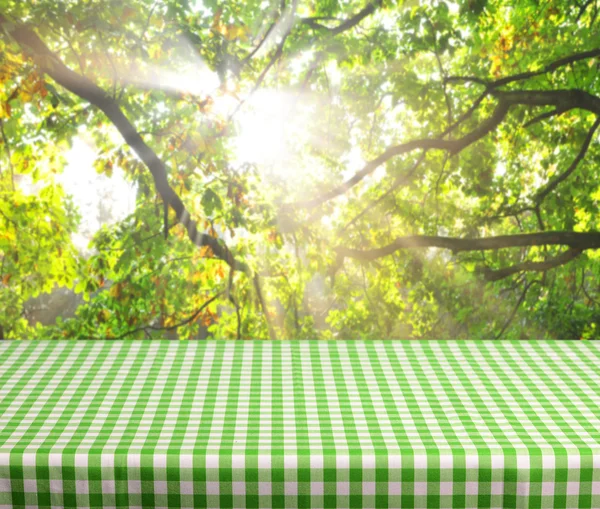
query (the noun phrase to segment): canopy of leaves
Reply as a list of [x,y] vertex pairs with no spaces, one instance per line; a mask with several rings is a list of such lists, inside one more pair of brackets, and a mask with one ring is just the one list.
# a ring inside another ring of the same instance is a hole
[[[598,139],[600,120],[600,1],[466,0],[453,1],[357,0],[4,0],[0,9],[0,337],[11,338],[254,338],[408,338],[597,339],[600,335],[600,150]],[[94,142],[97,172],[110,176],[117,167],[137,189],[136,208],[125,220],[97,231],[91,243],[92,256],[83,257],[72,243],[82,217],[59,181],[73,140],[84,134]],[[26,319],[25,302],[58,287],[68,288],[84,297],[74,316],[43,325]]]

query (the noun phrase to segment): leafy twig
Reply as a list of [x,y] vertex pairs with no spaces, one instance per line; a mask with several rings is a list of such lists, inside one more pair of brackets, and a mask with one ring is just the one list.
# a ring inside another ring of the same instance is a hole
[[158,331],[165,330],[167,331],[174,330],[195,320],[200,313],[207,307],[225,292],[221,291],[211,298],[209,299],[197,310],[188,318],[176,324],[171,326],[159,327],[148,325],[131,330],[113,339],[121,339],[127,336],[134,334],[138,332],[143,331],[148,335],[148,329]]
[[520,297],[511,314],[501,330],[495,337],[496,340],[500,339],[512,322],[518,310],[525,298],[528,291],[532,285],[536,283],[540,283],[540,280],[533,280],[527,284],[524,289]]

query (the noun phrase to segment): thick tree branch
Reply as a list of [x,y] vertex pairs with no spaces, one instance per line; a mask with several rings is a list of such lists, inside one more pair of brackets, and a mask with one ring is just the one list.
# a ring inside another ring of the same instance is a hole
[[491,282],[500,280],[520,272],[527,271],[545,272],[551,269],[568,263],[579,256],[583,251],[579,249],[570,249],[553,258],[543,261],[537,262],[527,261],[497,270],[491,270],[487,268],[477,271],[483,274],[483,275],[486,280]]
[[489,88],[496,88],[511,83],[528,79],[555,71],[559,68],[579,61],[600,56],[600,48],[596,48],[591,50],[570,55],[559,59],[547,65],[540,70],[521,73],[509,76],[492,81],[488,81],[478,77],[462,76],[450,76],[445,79],[446,82],[471,82],[480,84]]
[[556,90],[520,90],[504,91],[492,90],[490,94],[497,97],[502,100],[511,105],[544,106],[553,106],[564,112],[573,109],[582,109],[600,115],[600,98],[580,89],[560,89]]
[[0,12],[0,22],[25,53],[29,54],[44,72],[69,91],[100,109],[116,127],[126,142],[136,153],[149,169],[153,177],[156,189],[162,198],[176,213],[178,219],[186,228],[189,237],[197,246],[209,246],[216,257],[226,262],[234,269],[249,272],[248,267],[243,263],[235,260],[229,249],[215,238],[200,232],[180,198],[168,183],[166,167],[163,162],[145,142],[130,121],[123,113],[116,101],[102,89],[85,77],[76,73],[64,65],[60,59],[54,54],[32,30],[23,25],[13,22],[8,23],[6,18]]
[[553,72],[561,67],[580,61],[600,56],[600,48],[596,48],[591,50],[570,55],[559,59],[547,65],[539,71],[526,72],[503,78],[494,81],[493,84],[496,87],[523,80]]
[[296,203],[283,205],[283,209],[297,208],[312,209],[344,193],[357,184],[381,165],[396,156],[419,149],[427,150],[432,149],[446,150],[453,155],[461,151],[468,146],[488,134],[504,119],[510,106],[509,102],[501,100],[492,115],[479,126],[462,138],[454,140],[445,140],[440,137],[429,139],[413,140],[405,143],[390,147],[379,156],[365,165],[362,169],[344,183],[328,192],[314,199]]
[[331,36],[334,36],[351,29],[360,23],[364,19],[375,12],[382,4],[382,0],[376,0],[371,2],[370,2],[356,14],[332,29],[317,22],[317,19],[323,19],[321,18],[304,18],[300,21],[314,29],[315,29],[328,31]]
[[540,106],[554,106],[562,112],[577,108],[589,111],[600,116],[600,98],[583,90],[575,89],[563,89],[561,90],[524,90],[506,91],[490,90],[488,93],[498,98],[499,102],[493,114],[472,131],[461,138],[454,140],[445,140],[441,138],[447,133],[448,129],[437,138],[414,140],[388,148],[380,156],[366,164],[363,168],[341,185],[318,197],[310,200],[284,205],[283,209],[299,208],[312,209],[344,193],[361,181],[378,167],[393,157],[419,149],[433,149],[446,150],[453,156],[493,131],[505,118],[511,106],[517,105]]
[[335,249],[339,257],[348,257],[363,261],[371,261],[391,254],[402,249],[411,249],[435,247],[450,250],[454,253],[472,251],[496,250],[505,248],[553,245],[563,245],[577,250],[596,249],[600,248],[600,232],[547,231],[535,233],[508,235],[484,238],[457,238],[436,236],[416,235],[397,238],[394,242],[384,247],[368,250],[353,249],[341,246]]
[[[571,109],[580,108],[600,115],[600,99],[582,90],[530,90],[500,91],[495,89],[503,85],[551,72],[561,67],[578,61],[595,57],[600,55],[600,47],[592,50],[571,55],[552,62],[539,71],[523,73],[499,79],[491,82],[480,78],[456,76],[445,78],[443,82],[462,81],[470,81],[484,85],[486,89],[464,116],[452,125],[436,139],[416,140],[389,148],[377,158],[368,163],[365,167],[341,185],[317,198],[294,204],[285,205],[283,209],[297,207],[312,209],[344,193],[371,173],[379,166],[394,156],[420,148],[427,149],[435,148],[449,151],[452,154],[456,154],[494,129],[505,117],[511,105],[547,106],[555,106],[557,113],[562,113]],[[500,99],[500,103],[492,116],[476,129],[461,139],[453,141],[441,139],[472,114],[486,96],[491,94]],[[539,120],[553,115],[544,114]]]

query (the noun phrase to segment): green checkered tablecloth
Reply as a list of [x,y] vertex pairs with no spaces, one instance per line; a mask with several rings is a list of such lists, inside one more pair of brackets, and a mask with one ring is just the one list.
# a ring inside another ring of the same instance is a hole
[[137,341],[97,342],[1,342],[0,347],[0,508],[45,507],[382,508],[600,508],[600,342],[501,341],[427,342],[376,341],[204,342]]

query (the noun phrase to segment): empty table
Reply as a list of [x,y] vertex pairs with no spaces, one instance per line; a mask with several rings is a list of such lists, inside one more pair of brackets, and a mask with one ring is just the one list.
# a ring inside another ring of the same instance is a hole
[[95,507],[378,508],[600,508],[600,344],[592,342],[502,341],[423,342],[411,341],[189,341],[9,341],[0,343],[0,507]]

